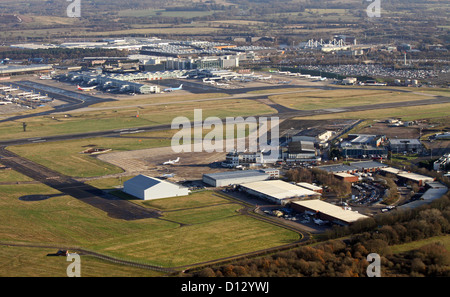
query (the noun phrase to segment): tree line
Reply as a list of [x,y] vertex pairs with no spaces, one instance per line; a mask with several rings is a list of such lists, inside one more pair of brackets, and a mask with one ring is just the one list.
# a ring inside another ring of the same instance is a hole
[[428,205],[411,210],[395,211],[355,222],[353,225],[345,227],[335,227],[324,235],[325,241],[321,242],[314,246],[303,246],[265,256],[254,258],[246,258],[222,265],[205,267],[199,270],[188,273],[189,276],[200,277],[360,277],[367,276],[367,268],[370,263],[366,260],[369,253],[378,253],[381,257],[381,275],[386,277],[393,276],[450,276],[450,253],[442,243],[435,242],[401,253],[393,253],[391,249],[393,245],[402,244],[437,236],[449,235],[450,227],[450,194],[448,194]]
[[80,59],[80,57],[124,57],[128,55],[128,51],[124,50],[124,51],[112,49],[89,49],[75,48],[71,49],[59,48],[52,48],[50,49],[37,49],[33,50],[21,49],[8,49],[4,51],[0,51],[0,58],[3,59],[8,58],[14,60],[23,60],[37,58],[42,58],[49,61],[58,61],[72,59]]
[[339,197],[343,197],[351,194],[351,183],[343,181],[337,178],[333,175],[323,170],[315,168],[311,170],[306,168],[294,168],[296,169],[291,169],[286,172],[285,177],[288,180],[296,183],[301,182],[313,183],[315,182],[326,186],[330,191],[335,193]]

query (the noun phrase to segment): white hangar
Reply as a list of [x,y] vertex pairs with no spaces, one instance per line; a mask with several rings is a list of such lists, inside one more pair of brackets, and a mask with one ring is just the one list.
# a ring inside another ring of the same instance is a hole
[[128,194],[144,200],[149,200],[165,198],[180,196],[185,196],[189,194],[189,189],[168,181],[156,178],[143,175],[139,175],[129,180],[124,182],[124,186],[123,191]]

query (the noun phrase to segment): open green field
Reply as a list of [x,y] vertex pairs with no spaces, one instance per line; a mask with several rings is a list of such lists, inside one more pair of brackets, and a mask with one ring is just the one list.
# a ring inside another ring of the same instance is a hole
[[17,172],[18,171],[10,170],[0,169],[0,183],[5,182],[3,183],[17,182],[21,182],[32,181],[32,179],[28,177]]
[[[150,126],[154,126],[164,124],[170,124],[175,117],[183,116],[193,120],[194,116],[194,109],[202,108],[204,118],[212,116],[223,118],[230,116],[234,117],[241,116],[248,116],[277,113],[276,111],[264,104],[252,100],[240,99],[228,99],[224,100],[214,100],[200,103],[196,102],[176,103],[178,104],[138,107],[129,108],[121,107],[115,109],[101,110],[79,113],[72,113],[70,117],[64,117],[64,115],[55,116],[54,118],[47,116],[39,116],[27,119],[27,131],[23,132],[22,120],[9,122],[0,124],[0,139],[13,139],[39,137],[55,135],[111,130],[116,129]],[[139,113],[139,117],[135,116]]]
[[118,15],[124,17],[150,17],[158,15],[168,17],[177,17],[190,18],[206,16],[211,15],[220,11],[213,11],[215,10],[207,11],[168,11],[164,9],[146,9],[142,10],[129,9],[123,10],[118,12]]
[[[48,248],[36,247],[29,247],[7,246],[0,245],[0,277],[67,277],[66,271],[69,263],[65,257],[46,256],[49,254],[54,254],[57,250]],[[91,256],[81,255],[81,260],[80,264],[81,270],[81,277],[131,277],[135,276],[144,277],[154,277],[163,276],[163,274],[152,270],[136,268],[131,266],[119,265],[104,261]]]
[[400,118],[405,121],[421,119],[443,118],[449,116],[450,104],[446,103],[447,104],[437,104],[422,106],[413,106],[401,108],[394,108],[370,110],[365,111],[336,113],[323,115],[293,118],[296,119],[325,120],[330,119],[384,119],[393,117]]
[[210,191],[202,191],[192,195],[174,198],[161,199],[144,201],[137,201],[141,204],[145,206],[163,211],[175,211],[183,209],[199,208],[204,207],[211,206],[219,204],[229,203],[229,201],[223,199],[220,195],[214,194],[212,195]]
[[[170,146],[170,139],[159,139],[116,137],[105,137],[101,138],[79,139],[73,140],[43,143],[30,144],[8,147],[9,150],[35,162],[66,175],[77,177],[91,177],[120,173],[124,171],[122,169],[110,164],[99,160],[93,156],[81,153],[88,148],[92,147],[113,149],[111,151],[123,151],[143,149],[158,147]],[[176,131],[169,131],[165,133],[156,132],[152,135],[167,135],[168,138]]]
[[[100,177],[113,174],[123,173],[122,169],[109,163],[101,161],[93,155],[81,153],[89,148],[97,148],[112,149],[108,152],[128,151],[162,147],[170,148],[173,135],[180,130],[176,129],[173,130],[155,131],[130,134],[126,134],[116,137],[104,137],[48,142],[33,143],[8,147],[8,150],[39,164],[65,175],[81,178],[87,178]],[[90,184],[103,189],[111,189],[126,181],[125,177],[107,177],[105,178],[93,179],[87,182]],[[27,181],[26,177],[15,174],[11,176],[0,171],[0,182]],[[205,129],[202,129],[202,137],[204,137],[214,129]],[[195,135],[192,128],[191,131],[192,142]],[[245,133],[246,137],[250,132],[247,126]],[[223,128],[223,134],[227,133],[225,125]],[[236,125],[234,135],[237,136]]]
[[418,249],[423,246],[434,243],[439,243],[443,244],[446,249],[449,250],[450,248],[450,236],[448,235],[444,235],[442,236],[438,236],[425,239],[408,243],[398,245],[390,246],[390,250],[394,253],[401,253],[416,249]]
[[287,107],[302,110],[308,110],[345,107],[352,106],[380,104],[383,103],[430,99],[434,97],[427,96],[417,93],[398,92],[386,90],[362,89],[343,89],[324,91],[297,93],[270,96],[270,100]]
[[107,177],[89,178],[84,182],[99,189],[106,190],[113,190],[124,185],[122,184],[129,179],[133,178],[135,176],[120,176],[116,177]]
[[102,108],[123,107],[130,108],[130,106],[145,106],[149,104],[173,104],[173,102],[178,102],[198,100],[220,98],[229,96],[228,94],[222,93],[208,93],[204,94],[187,94],[183,96],[166,94],[156,95],[138,95],[134,97],[115,101],[105,102],[95,104],[91,105],[91,108]]
[[[12,243],[16,242],[40,245],[47,244],[56,246],[77,247],[124,259],[165,266],[182,266],[259,250],[285,244],[299,239],[296,233],[240,214],[236,210],[242,206],[228,200],[213,192],[207,191],[183,197],[162,199],[156,202],[164,210],[162,219],[146,219],[134,221],[127,221],[112,219],[103,212],[69,196],[56,195],[46,200],[30,202],[17,199],[23,195],[36,194],[52,195],[61,193],[44,185],[22,185],[0,186],[1,197],[0,202],[0,216],[4,223],[0,225],[0,241]],[[0,263],[7,263],[5,267],[14,267],[14,263],[8,262],[9,257],[15,253],[13,249],[0,248]],[[58,263],[45,263],[39,264],[42,259],[40,254],[35,263],[36,275],[43,275],[48,266],[59,265]],[[105,270],[102,275],[107,275],[112,272]],[[38,271],[40,265],[44,265],[42,271]]]

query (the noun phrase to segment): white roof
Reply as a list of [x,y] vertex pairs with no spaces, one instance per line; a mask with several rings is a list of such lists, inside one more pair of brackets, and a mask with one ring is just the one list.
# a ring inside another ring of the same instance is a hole
[[396,168],[390,167],[384,167],[386,168],[381,168],[382,171],[388,172],[393,174],[397,174],[403,171],[401,170]]
[[354,177],[356,176],[348,173],[344,173],[345,172],[341,173],[335,173],[333,174],[341,177]]
[[285,199],[289,198],[306,196],[319,195],[318,193],[298,186],[290,183],[279,180],[269,180],[265,181],[262,181],[247,183],[240,185],[249,189],[277,199]]
[[322,201],[318,199],[313,200],[296,201],[292,203],[294,203],[302,206],[322,213],[328,215],[345,222],[353,222],[359,219],[369,218],[365,215],[363,215],[351,210],[346,210],[338,206]]
[[434,179],[434,178],[427,176],[414,173],[405,172],[401,172],[397,174],[399,175],[398,176],[413,180],[418,181],[433,181]]
[[316,186],[312,184],[304,182],[300,182],[296,184],[299,186],[310,190],[322,190],[322,187]]

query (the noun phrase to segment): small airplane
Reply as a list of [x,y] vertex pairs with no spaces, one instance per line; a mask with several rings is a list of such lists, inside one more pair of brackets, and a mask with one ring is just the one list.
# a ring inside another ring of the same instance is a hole
[[170,160],[163,163],[163,165],[172,165],[179,162],[180,158],[178,156],[178,158],[174,160]]
[[39,78],[42,80],[50,80],[53,78],[49,75],[41,75]]
[[164,92],[170,92],[178,90],[181,90],[183,85],[182,83],[178,88],[168,88],[164,89]]
[[81,87],[78,85],[77,84],[77,89],[81,91],[89,91],[94,89],[98,86],[86,87]]
[[272,78],[272,75],[265,77],[261,77],[258,79],[264,80],[268,80]]

